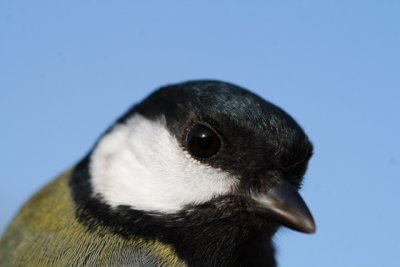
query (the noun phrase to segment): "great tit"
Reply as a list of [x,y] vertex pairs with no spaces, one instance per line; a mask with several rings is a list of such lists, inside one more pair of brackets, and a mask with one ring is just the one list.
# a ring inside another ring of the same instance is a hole
[[265,266],[276,266],[272,238],[281,225],[301,232],[312,233],[316,230],[312,215],[298,192],[313,149],[308,137],[294,119],[279,107],[246,90],[230,83],[206,80],[199,80],[166,86],[157,90],[140,103],[132,107],[101,136],[87,155],[74,167],[66,171],[45,187],[26,203],[11,223],[0,241],[0,266]]

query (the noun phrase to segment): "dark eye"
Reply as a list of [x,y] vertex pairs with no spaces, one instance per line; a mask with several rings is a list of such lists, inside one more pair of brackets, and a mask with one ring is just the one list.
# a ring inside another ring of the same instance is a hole
[[208,158],[212,156],[218,152],[221,146],[221,141],[218,135],[214,131],[207,127],[203,125],[194,125],[189,131],[187,135],[187,142],[188,148],[191,154],[196,157],[201,158]]

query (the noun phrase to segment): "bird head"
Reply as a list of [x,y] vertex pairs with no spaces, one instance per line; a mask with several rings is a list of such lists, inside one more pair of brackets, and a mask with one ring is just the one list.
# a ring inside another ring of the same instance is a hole
[[280,224],[300,232],[311,233],[315,231],[315,223],[309,210],[298,192],[309,160],[312,154],[312,145],[301,127],[282,109],[246,90],[231,84],[215,81],[194,81],[161,88],[126,113],[101,137],[87,157],[76,167],[75,176],[72,182],[75,188],[74,196],[77,201],[96,208],[94,203],[99,203],[115,214],[120,210],[138,211],[157,218],[174,218],[178,221],[189,214],[201,214],[218,219],[239,220],[268,230],[273,234]]

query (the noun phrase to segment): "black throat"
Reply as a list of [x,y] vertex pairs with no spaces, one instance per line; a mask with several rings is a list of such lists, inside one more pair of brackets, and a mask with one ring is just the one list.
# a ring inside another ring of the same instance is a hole
[[158,240],[174,247],[178,256],[184,260],[189,266],[276,266],[271,239],[277,228],[276,224],[262,224],[255,215],[237,208],[240,201],[234,196],[212,201],[199,205],[186,208],[178,213],[172,214],[151,213],[133,209],[127,206],[120,206],[113,209],[98,196],[93,196],[89,170],[89,155],[74,168],[70,182],[73,198],[77,206],[76,215],[79,221],[90,229],[106,229],[126,238],[140,237],[147,240]]

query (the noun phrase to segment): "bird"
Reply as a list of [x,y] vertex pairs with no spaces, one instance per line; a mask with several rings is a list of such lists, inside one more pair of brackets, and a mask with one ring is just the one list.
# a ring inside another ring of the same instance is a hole
[[273,240],[275,233],[282,227],[305,233],[315,233],[316,225],[309,209],[299,193],[308,164],[313,152],[313,145],[300,125],[281,108],[246,89],[228,82],[213,80],[192,80],[160,87],[141,102],[132,106],[107,129],[77,164],[65,171],[38,192],[25,204],[7,228],[0,241],[0,266],[261,266],[272,267],[277,265]]

